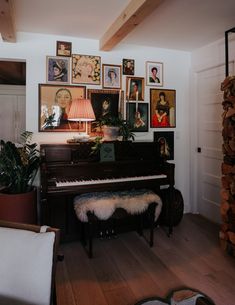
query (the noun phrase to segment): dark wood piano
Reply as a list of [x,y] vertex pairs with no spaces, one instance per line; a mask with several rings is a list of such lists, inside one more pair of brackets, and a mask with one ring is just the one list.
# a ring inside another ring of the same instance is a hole
[[114,160],[107,162],[100,162],[100,150],[95,154],[91,154],[94,142],[88,142],[69,144],[40,144],[40,150],[42,158],[41,171],[41,223],[60,228],[62,236],[62,241],[70,241],[78,238],[78,224],[73,207],[73,200],[75,196],[84,193],[99,191],[105,191],[126,190],[136,188],[147,188],[159,193],[161,185],[169,185],[169,192],[173,189],[174,183],[174,164],[165,162],[159,157],[159,150],[157,142],[121,142],[117,141],[113,143],[114,151]]

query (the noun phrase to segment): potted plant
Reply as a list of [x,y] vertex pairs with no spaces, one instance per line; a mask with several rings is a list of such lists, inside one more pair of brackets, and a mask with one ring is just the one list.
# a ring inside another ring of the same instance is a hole
[[1,139],[0,145],[1,149],[0,154],[0,183],[1,187],[0,200],[0,219],[11,221],[30,223],[36,223],[37,200],[35,187],[33,187],[33,182],[37,173],[40,163],[40,157],[36,143],[31,143],[33,133],[26,131],[21,134],[21,143],[17,144],[9,141],[6,142]]
[[132,140],[134,140],[134,136],[135,136],[126,120],[122,119],[121,114],[117,115],[119,116],[114,116],[108,115],[101,117],[96,123],[97,127],[99,127],[102,129],[104,136],[104,140],[109,141],[117,140],[118,137],[121,136],[123,141]]

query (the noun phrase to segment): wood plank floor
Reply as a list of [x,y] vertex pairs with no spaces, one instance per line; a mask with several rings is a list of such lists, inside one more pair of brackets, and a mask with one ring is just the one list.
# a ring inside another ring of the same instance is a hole
[[198,215],[186,214],[180,224],[174,228],[173,236],[168,238],[163,228],[155,228],[154,247],[150,248],[145,240],[135,232],[120,234],[117,239],[107,240],[94,239],[94,259],[89,259],[80,243],[76,242],[61,245],[61,251],[65,257],[64,261],[58,263],[56,281],[58,305],[131,305],[143,298],[154,296],[164,297],[172,290],[187,286],[203,292],[213,299],[216,305],[235,305],[235,258],[229,256],[220,249],[218,234],[219,227]]

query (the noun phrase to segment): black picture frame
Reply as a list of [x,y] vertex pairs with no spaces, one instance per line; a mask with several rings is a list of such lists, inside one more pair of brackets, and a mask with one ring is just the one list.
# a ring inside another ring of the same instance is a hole
[[149,105],[148,103],[128,102],[130,103],[126,103],[126,108],[127,120],[131,127],[131,131],[136,132],[148,132],[149,120]]
[[172,131],[162,131],[158,132],[154,132],[153,137],[154,135],[154,142],[158,142],[159,144],[159,149],[160,157],[161,157],[166,160],[174,160],[174,132]]
[[[92,106],[95,114],[96,119],[91,125],[91,131],[92,133],[96,133],[96,135],[99,135],[99,131],[97,134],[97,128],[96,126],[97,120],[101,119],[103,115],[107,115],[107,114],[114,117],[118,117],[120,112],[121,115],[123,115],[124,99],[124,92],[121,90],[89,89],[87,91],[87,96],[91,101]],[[109,107],[108,112],[104,114],[102,109],[103,109],[102,105],[105,100],[109,102]]]

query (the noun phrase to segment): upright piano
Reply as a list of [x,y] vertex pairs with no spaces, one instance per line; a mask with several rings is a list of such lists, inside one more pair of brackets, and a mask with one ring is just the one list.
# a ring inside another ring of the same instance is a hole
[[91,192],[106,191],[111,191],[146,188],[150,189],[159,194],[161,186],[168,186],[170,193],[174,185],[174,164],[166,162],[160,158],[158,142],[140,142],[116,141],[109,144],[108,148],[111,149],[111,161],[106,161],[101,154],[101,149],[93,152],[94,142],[82,142],[70,144],[40,144],[40,151],[42,159],[40,172],[41,176],[41,222],[51,226],[60,228],[62,235],[62,241],[70,241],[78,238],[78,225],[73,206],[73,201],[74,197],[80,194]]

